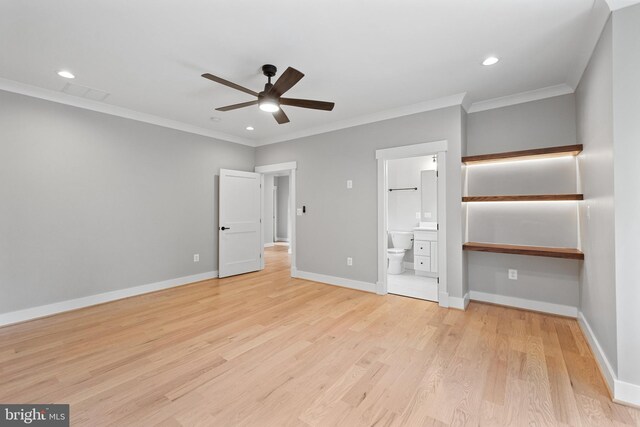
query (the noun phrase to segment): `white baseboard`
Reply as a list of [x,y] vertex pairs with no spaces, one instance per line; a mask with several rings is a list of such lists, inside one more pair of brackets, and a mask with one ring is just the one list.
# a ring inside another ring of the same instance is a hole
[[276,241],[279,242],[288,242],[291,240],[288,238],[284,238],[276,237]]
[[296,273],[296,277],[312,281],[338,286],[369,292],[376,293],[377,291],[377,285],[374,283],[360,281],[339,277],[297,270]]
[[607,385],[612,395],[615,402],[630,405],[636,407],[640,407],[640,386],[619,380],[591,327],[581,311],[578,314],[578,323],[583,333],[587,339],[589,345]]
[[267,247],[273,247],[275,245],[272,241],[271,243],[265,243],[264,245],[265,249]]
[[439,292],[439,298],[438,302],[440,307],[447,308],[449,308],[449,296],[448,292]]
[[552,303],[526,299],[482,292],[472,290],[469,293],[470,299],[473,300],[507,306],[563,316],[576,318],[578,313],[577,307]]
[[410,270],[414,270],[415,265],[413,264],[415,263],[411,262],[403,261],[403,265],[405,269]]
[[579,312],[577,317],[578,323],[581,328],[584,335],[585,335],[602,373],[609,389],[613,394],[616,376],[616,375],[604,352],[588,322],[581,311]]
[[632,406],[640,409],[640,386],[633,384],[629,383],[616,379],[614,383],[615,384],[614,391],[614,402]]
[[218,271],[211,271],[203,273],[171,279],[159,282],[122,289],[84,297],[54,303],[10,312],[0,314],[0,326],[3,326],[69,311],[143,294],[188,284],[191,283],[214,278],[218,276]]
[[448,302],[449,308],[459,309],[465,311],[470,301],[470,298],[469,293],[465,293],[464,297],[458,297],[448,296]]

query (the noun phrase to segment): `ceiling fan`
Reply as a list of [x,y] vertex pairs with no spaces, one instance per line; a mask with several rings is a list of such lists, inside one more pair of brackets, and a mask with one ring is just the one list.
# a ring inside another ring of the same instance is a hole
[[203,74],[202,77],[257,97],[257,99],[252,101],[216,108],[219,111],[229,111],[254,105],[258,105],[261,110],[272,113],[274,117],[279,124],[283,124],[289,122],[290,120],[281,108],[282,105],[321,110],[330,111],[334,108],[334,103],[314,100],[287,98],[283,98],[282,95],[296,84],[305,75],[292,67],[287,68],[274,84],[271,83],[271,78],[275,76],[277,69],[274,65],[267,64],[262,66],[263,73],[268,79],[263,91],[259,93],[226,80],[208,73]]

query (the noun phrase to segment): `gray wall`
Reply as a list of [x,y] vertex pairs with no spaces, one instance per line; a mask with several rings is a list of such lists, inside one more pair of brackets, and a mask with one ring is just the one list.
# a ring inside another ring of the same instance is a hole
[[575,113],[574,98],[572,94],[500,108],[468,114],[467,121],[467,155],[474,155],[540,147],[549,147],[576,143]]
[[[24,96],[0,91],[0,277],[0,313],[211,271],[217,269],[217,177],[220,167],[253,171],[255,149],[213,139]],[[200,253],[200,263],[193,263],[194,253]]]
[[[614,156],[615,230],[617,319],[618,333],[618,379],[640,386],[640,342],[638,328],[640,324],[640,311],[637,306],[640,301],[640,286],[638,282],[640,275],[640,264],[637,259],[640,252],[640,177],[637,164],[640,157],[640,4],[615,11],[613,15],[613,72]],[[636,393],[636,405],[639,399]]]
[[263,244],[273,244],[275,237],[274,222],[273,217],[275,212],[274,207],[274,193],[273,195],[275,177],[272,175],[264,175],[263,198]]
[[[447,139],[450,143],[447,159],[447,220],[448,288],[451,296],[461,297],[466,286],[463,282],[461,204],[461,164],[462,110],[459,106],[422,113],[260,147],[256,151],[256,165],[263,165],[297,160],[296,185],[296,200],[299,207],[306,205],[307,214],[297,218],[297,266],[299,270],[376,283],[377,279],[377,163],[375,157],[375,149],[406,145]],[[353,256],[353,267],[346,266],[346,259]],[[347,179],[353,180],[353,189],[346,189]]]
[[[469,114],[467,118],[467,154],[471,155],[573,144],[577,143],[574,95],[562,96]],[[470,252],[467,257],[470,290],[488,293],[566,305],[577,307],[579,300],[579,275],[581,263],[577,261]],[[578,247],[577,207],[575,202],[552,203],[469,203],[466,207],[469,241],[564,247]],[[575,193],[577,189],[575,158],[558,158],[538,161],[482,164],[465,167],[468,195]],[[518,269],[518,280],[508,280],[509,268]]]
[[276,237],[279,239],[289,239],[289,176],[280,176],[276,177],[277,193],[277,230]]
[[617,371],[615,262],[616,252],[614,246],[614,175],[613,148],[612,24],[610,19],[605,27],[593,54],[576,91],[577,121],[578,138],[584,147],[583,155],[579,156],[580,174],[585,200],[581,205],[580,211],[582,244],[585,255],[581,277],[580,309],[600,343],[613,369]]

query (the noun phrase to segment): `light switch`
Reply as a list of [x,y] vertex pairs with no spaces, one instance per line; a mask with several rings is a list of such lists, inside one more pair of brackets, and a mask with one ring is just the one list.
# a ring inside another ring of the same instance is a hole
[[297,208],[296,210],[297,216],[301,216],[303,215],[303,211],[302,208]]
[[420,220],[421,219],[420,212],[416,212],[416,219]]
[[347,180],[347,187],[348,189],[352,189],[353,187],[353,181],[351,180]]

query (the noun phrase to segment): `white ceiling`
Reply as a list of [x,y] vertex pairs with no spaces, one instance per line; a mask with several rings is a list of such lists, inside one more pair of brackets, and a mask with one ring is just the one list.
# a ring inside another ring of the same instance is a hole
[[[73,83],[109,92],[105,103],[250,140],[254,144],[285,139],[290,135],[465,92],[471,103],[565,83],[574,88],[601,28],[594,24],[593,0],[421,0],[228,1],[194,0],[173,1],[129,0],[0,0],[0,77],[59,92],[68,81],[55,74],[60,69],[69,69],[77,76]],[[254,107],[223,113],[213,108],[251,100],[250,96],[199,77],[206,71],[257,91],[266,83],[259,69],[265,63],[274,63],[281,73],[289,65],[307,74],[286,96],[331,101],[337,103],[333,112],[284,107],[292,123],[279,126],[271,116]],[[502,59],[493,67],[483,67],[480,62],[491,53]],[[223,119],[217,123],[210,120],[211,115]],[[248,124],[256,129],[251,132],[244,130]]]

